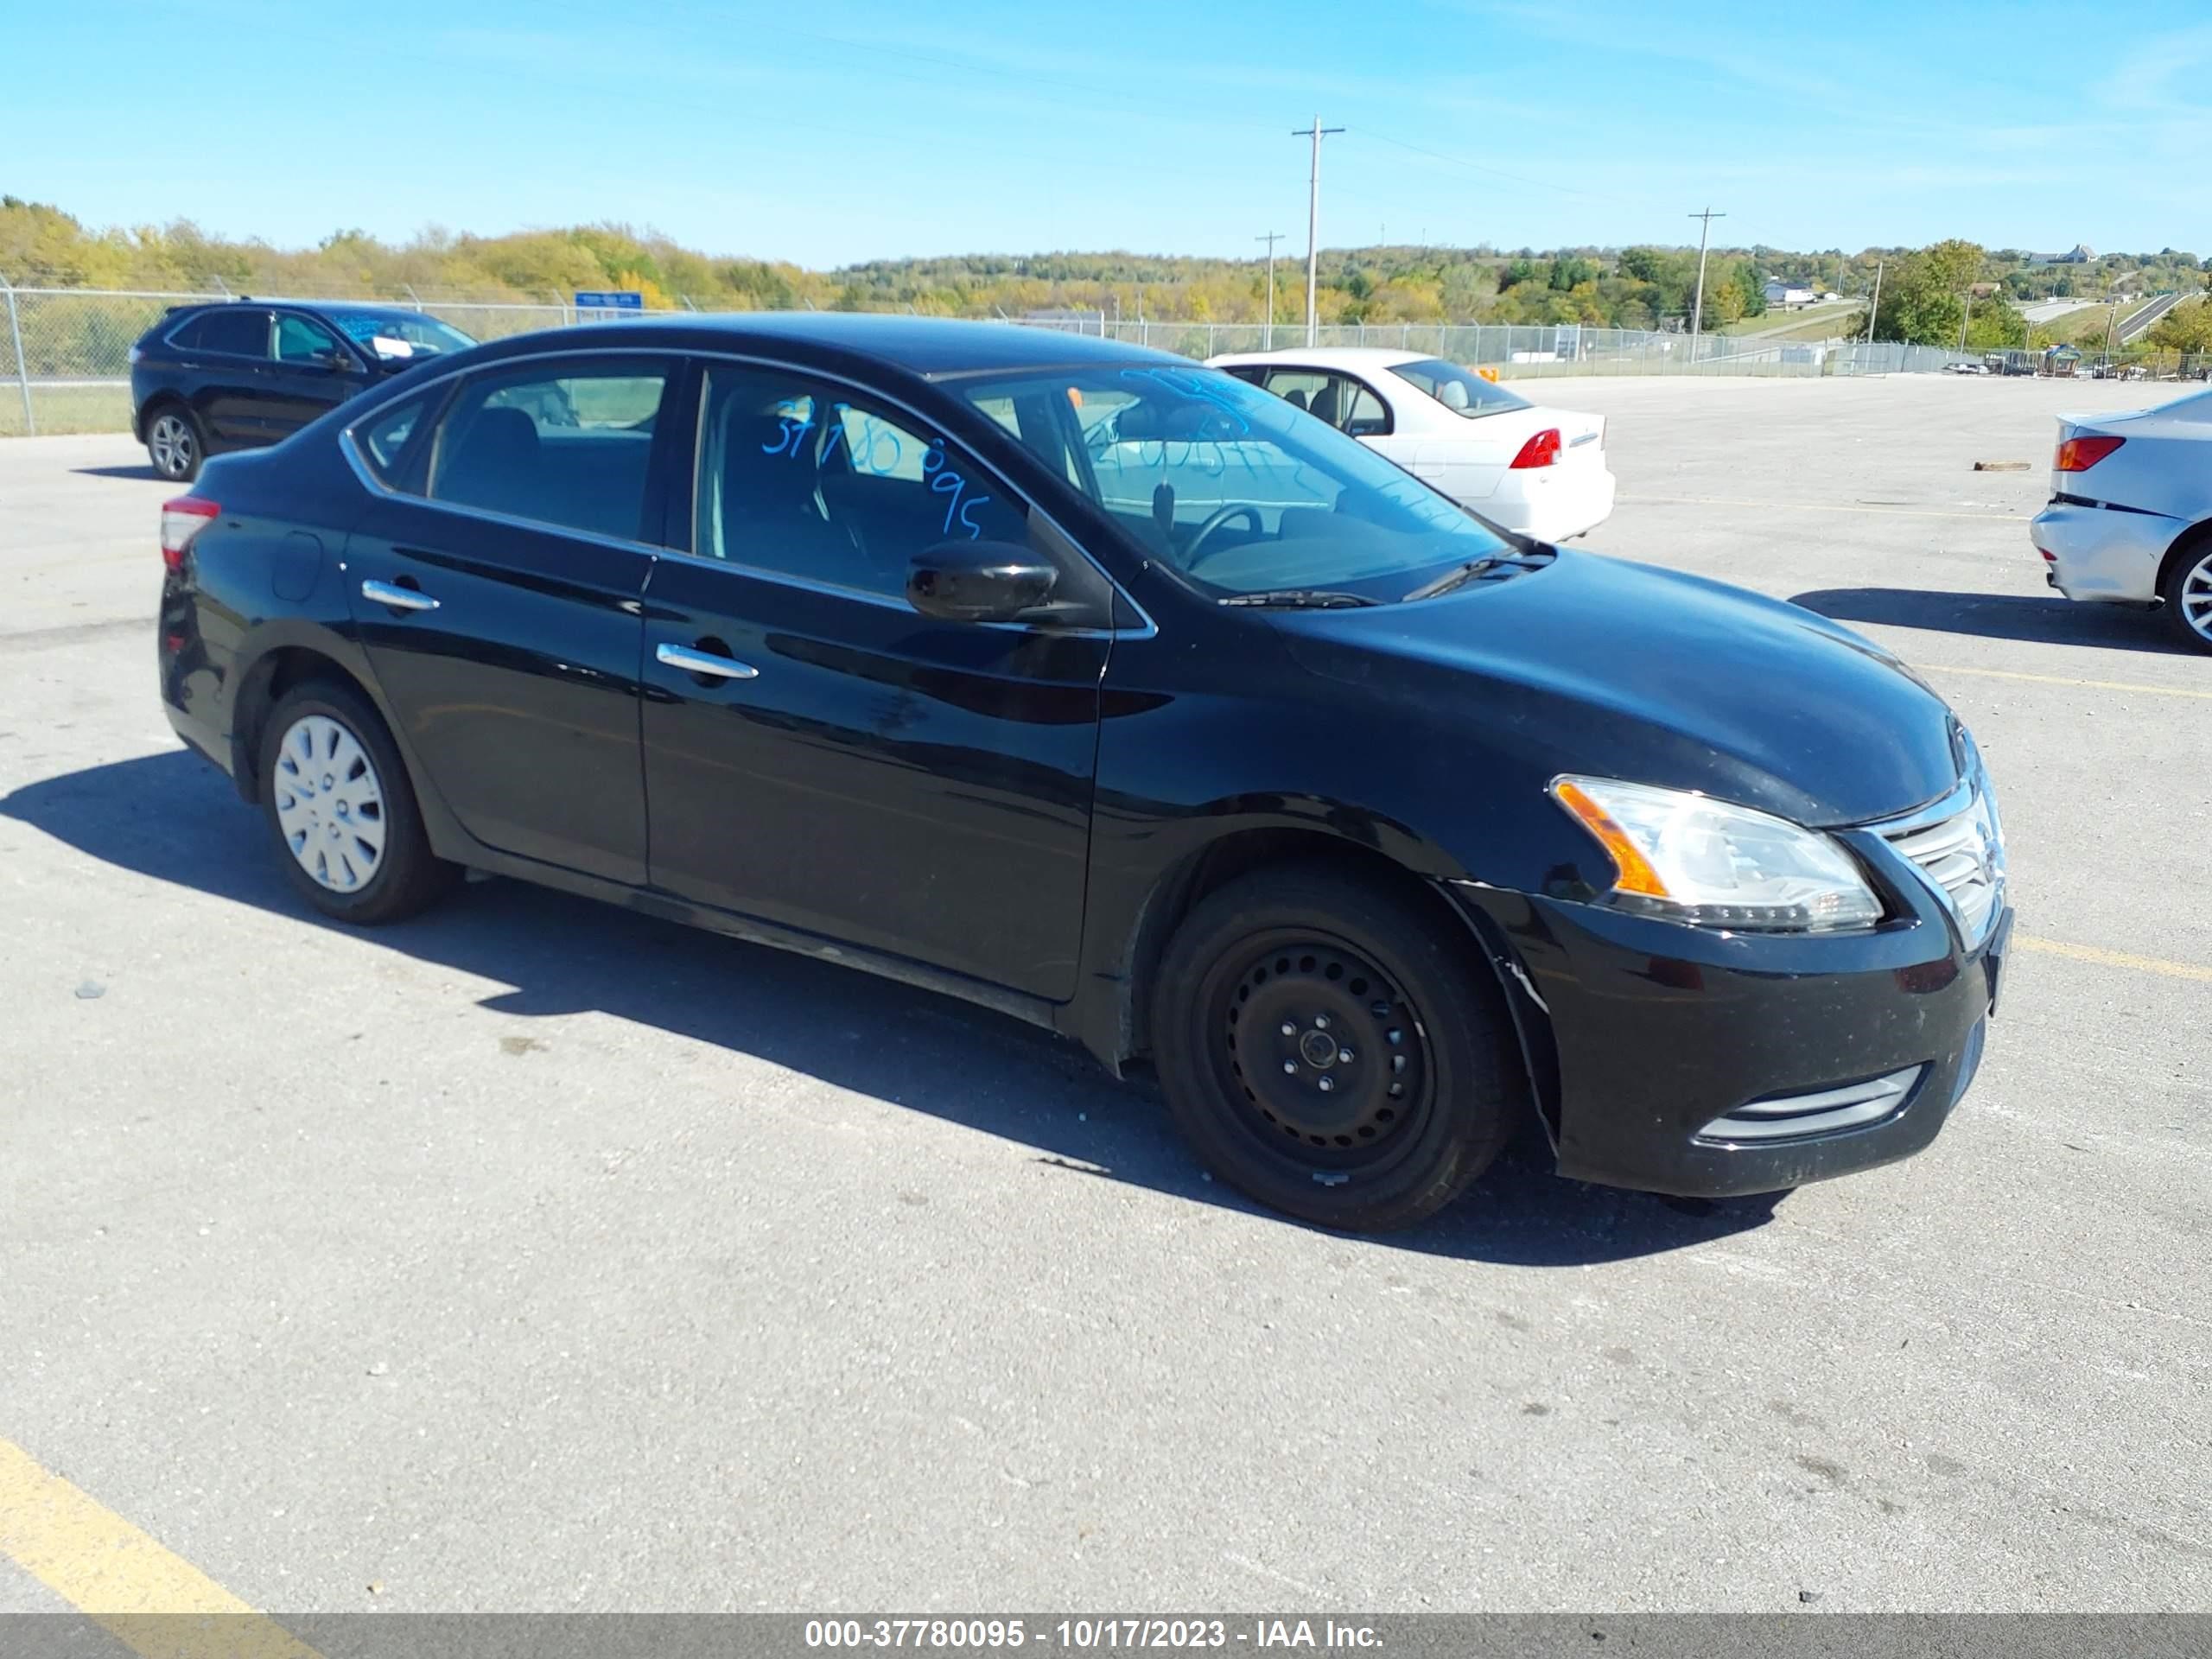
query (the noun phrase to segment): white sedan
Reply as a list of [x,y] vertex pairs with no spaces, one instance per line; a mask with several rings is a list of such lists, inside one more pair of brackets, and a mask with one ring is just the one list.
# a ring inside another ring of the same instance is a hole
[[2051,501],[2031,523],[2031,537],[2046,563],[2048,581],[2071,599],[2138,605],[2161,604],[2177,635],[2196,649],[2212,652],[2212,391],[2207,390],[2146,410],[2109,414],[2061,416]]
[[1555,543],[1585,533],[1609,518],[1615,499],[1615,480],[1605,464],[1604,418],[1534,404],[1508,388],[1453,364],[1411,351],[1338,347],[1222,355],[1207,364],[1262,387],[1353,435],[1486,519],[1537,540]]

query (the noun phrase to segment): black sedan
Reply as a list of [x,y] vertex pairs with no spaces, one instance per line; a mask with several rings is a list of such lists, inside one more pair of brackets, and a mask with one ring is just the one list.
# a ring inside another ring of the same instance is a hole
[[465,351],[475,343],[469,335],[435,318],[398,307],[260,301],[240,299],[173,308],[131,346],[129,355],[134,407],[133,432],[160,476],[189,482],[209,454],[276,442],[384,378],[437,356]]
[[1967,732],[1933,691],[1881,649],[1810,613],[1705,581],[1517,538],[1487,525],[1355,441],[1251,385],[1158,353],[1005,326],[815,315],[588,327],[484,346],[371,393],[270,451],[220,461],[164,513],[160,688],[171,724],[257,804],[284,870],[308,905],[351,923],[392,922],[442,897],[465,869],[522,878],[935,987],[1064,1033],[1114,1069],[1146,1056],[1204,1162],[1263,1203],[1332,1227],[1411,1224],[1461,1192],[1533,1110],[1569,1176],[1690,1195],[1777,1190],[1910,1155],[1930,1142],[1974,1073],[2009,929],[2002,838],[1986,774]]

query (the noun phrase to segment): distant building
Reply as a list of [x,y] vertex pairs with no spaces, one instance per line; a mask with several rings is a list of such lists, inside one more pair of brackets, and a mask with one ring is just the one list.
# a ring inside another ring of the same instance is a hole
[[2088,245],[2077,244],[2071,251],[2062,254],[2030,254],[2029,260],[2030,266],[2044,266],[2056,264],[2086,264],[2093,262],[2096,257]]
[[1773,279],[1764,285],[1763,293],[1767,306],[1790,308],[1812,304],[1815,297],[1815,290],[1808,285]]

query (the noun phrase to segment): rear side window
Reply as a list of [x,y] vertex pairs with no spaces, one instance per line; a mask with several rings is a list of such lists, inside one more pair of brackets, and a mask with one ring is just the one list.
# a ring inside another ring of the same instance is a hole
[[372,416],[356,430],[359,448],[372,472],[387,486],[395,486],[415,453],[432,399],[427,394],[404,400]]
[[715,365],[708,370],[702,398],[692,550],[702,556],[880,596],[901,596],[914,556],[947,540],[1027,542],[1027,509],[941,435],[857,393],[779,372]]
[[177,343],[194,350],[266,359],[270,354],[270,315],[263,310],[226,308],[202,313],[175,336]]
[[1344,374],[1309,370],[1288,369],[1270,372],[1264,385],[1267,390],[1354,436],[1388,435],[1393,427],[1388,411],[1375,391],[1360,381]]
[[464,385],[439,425],[431,461],[429,495],[435,500],[630,541],[657,539],[658,527],[643,524],[653,435],[670,376],[665,360],[647,359],[534,365],[475,378]]

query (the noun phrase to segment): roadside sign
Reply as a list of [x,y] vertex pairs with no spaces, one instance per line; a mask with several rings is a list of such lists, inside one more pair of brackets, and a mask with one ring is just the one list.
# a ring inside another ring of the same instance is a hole
[[643,313],[643,299],[641,291],[579,291],[574,293],[574,304],[579,315],[579,321],[598,320]]

